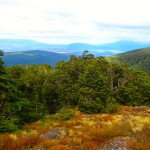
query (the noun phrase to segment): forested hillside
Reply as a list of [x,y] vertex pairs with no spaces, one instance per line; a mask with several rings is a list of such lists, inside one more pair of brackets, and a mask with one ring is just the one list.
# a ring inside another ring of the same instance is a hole
[[139,49],[135,50],[120,54],[115,55],[117,56],[111,56],[106,58],[112,61],[119,61],[121,63],[125,62],[129,64],[128,65],[132,68],[137,70],[141,70],[145,71],[150,72],[150,50],[149,46],[148,48]]
[[52,66],[55,66],[57,62],[61,61],[62,60],[67,61],[69,59],[69,55],[61,54],[56,53],[47,51],[39,50],[32,50],[30,51],[16,52],[12,52],[6,53],[4,54],[3,61],[4,61],[6,66],[23,65],[27,65],[34,64],[39,65],[44,63]]
[[[21,125],[38,120],[39,119],[48,114],[52,114],[57,112],[63,108],[78,107],[81,112],[92,113],[105,113],[116,112],[119,105],[131,105],[129,106],[150,105],[150,78],[148,73],[142,71],[130,70],[127,64],[123,63],[119,65],[114,63],[108,63],[104,57],[100,57],[94,58],[94,55],[88,53],[88,51],[84,51],[82,56],[77,57],[73,55],[69,57],[71,58],[66,62],[62,61],[57,63],[55,67],[52,67],[46,64],[36,65],[32,64],[28,66],[26,65],[19,65],[5,68],[1,57],[0,62],[0,132],[13,131],[17,130]],[[0,54],[3,55],[3,51]]]

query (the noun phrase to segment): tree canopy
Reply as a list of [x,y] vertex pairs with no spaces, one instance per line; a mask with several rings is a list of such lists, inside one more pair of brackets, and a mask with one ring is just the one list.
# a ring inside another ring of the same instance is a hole
[[[21,125],[38,120],[39,119],[48,114],[52,114],[57,112],[66,107],[73,107],[77,106],[80,111],[88,113],[106,113],[115,112],[119,105],[132,105],[130,106],[149,105],[150,103],[150,91],[147,89],[150,89],[150,78],[149,74],[143,71],[139,71],[131,70],[126,63],[119,64],[115,63],[109,63],[104,57],[100,57],[94,58],[94,55],[88,53],[88,51],[84,51],[82,56],[77,57],[77,56],[72,55],[67,62],[61,61],[57,63],[55,67],[52,67],[46,64],[43,64],[38,66],[34,64],[28,66],[24,65],[20,65],[9,67],[4,67],[4,63],[0,57],[0,132],[14,131],[18,129]],[[1,57],[4,53],[0,51]]]

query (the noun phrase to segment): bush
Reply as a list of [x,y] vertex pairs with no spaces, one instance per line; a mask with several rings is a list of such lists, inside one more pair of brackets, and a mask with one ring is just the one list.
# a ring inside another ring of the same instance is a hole
[[118,109],[118,107],[119,105],[115,99],[110,97],[110,98],[107,99],[106,104],[105,112],[108,113],[113,113],[117,111]]
[[97,113],[101,113],[103,110],[103,105],[101,100],[99,100],[101,99],[97,97],[95,100],[84,102],[80,102],[79,105],[79,109],[81,112],[90,113],[88,114]]
[[62,108],[56,115],[56,119],[59,120],[65,120],[63,121],[69,120],[74,117],[74,113],[72,109],[66,108]]
[[16,118],[12,118],[12,119],[4,121],[0,124],[0,133],[9,132],[13,132],[19,129],[19,127],[20,127],[18,123],[18,119]]

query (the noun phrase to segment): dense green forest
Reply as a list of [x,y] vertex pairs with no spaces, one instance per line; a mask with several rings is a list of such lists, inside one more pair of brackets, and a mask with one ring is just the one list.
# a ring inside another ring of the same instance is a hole
[[[125,63],[109,63],[104,57],[100,57],[94,58],[94,55],[88,53],[88,51],[84,51],[82,56],[76,57],[78,56],[71,55],[69,60],[67,62],[63,61],[58,62],[54,68],[46,64],[36,65],[33,64],[28,66],[26,65],[20,65],[9,67],[5,67],[1,56],[0,59],[0,132],[12,132],[20,128],[21,125],[36,121],[42,118],[48,114],[53,114],[59,111],[63,108],[78,107],[80,111],[88,113],[109,113],[117,111],[118,105],[131,105],[129,106],[150,105],[150,77],[148,73],[143,71],[130,70],[129,66]],[[0,50],[0,55],[3,56],[3,52]]]
[[115,61],[119,61],[121,63],[125,62],[128,63],[129,67],[130,65],[130,68],[138,70],[142,70],[150,73],[150,47],[147,48],[139,49],[131,51],[125,53],[119,54],[115,56],[110,56],[106,58],[112,61],[110,62]]

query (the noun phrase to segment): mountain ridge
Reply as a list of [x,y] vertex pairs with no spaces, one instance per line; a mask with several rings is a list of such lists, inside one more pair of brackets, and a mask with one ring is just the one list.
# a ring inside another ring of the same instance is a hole
[[[6,51],[3,58],[4,61],[6,66],[10,66],[14,65],[23,64],[29,65],[30,64],[36,64],[38,65],[42,63],[46,63],[52,66],[55,66],[57,62],[62,61],[62,60],[67,61],[71,55],[81,56],[84,50],[88,50],[91,54],[95,55],[95,57],[102,56],[106,57],[111,60],[111,61],[126,62],[132,67],[130,68],[138,69],[142,69],[142,70],[150,72],[149,63],[150,65],[150,56],[149,58],[150,50],[150,43],[143,43],[131,41],[119,41],[111,43],[103,44],[99,45],[95,45],[83,43],[74,43],[67,45],[56,45],[58,44],[52,45],[38,42],[31,40],[0,39],[0,49],[6,48],[10,48],[9,51]],[[118,50],[122,47],[123,47],[122,50]],[[143,48],[145,44],[147,47]],[[131,48],[135,47],[135,49]],[[116,47],[116,50],[112,50],[115,49]],[[8,52],[11,51],[12,49],[12,52]]]
[[56,63],[63,60],[66,61],[69,59],[69,56],[67,55],[60,54],[52,52],[45,51],[41,50],[31,50],[31,51],[15,52],[11,52],[5,53],[3,57],[3,61],[4,61],[6,66],[23,65],[27,65],[34,64],[39,65],[44,63],[45,64],[51,65],[52,67],[56,65]]
[[125,40],[113,42],[102,44],[98,44],[80,43],[60,44],[51,44],[39,42],[33,40],[19,39],[0,39],[0,49],[5,52],[6,52],[25,51],[35,49],[45,50],[53,52],[66,52],[77,51],[82,50],[80,51],[87,50],[95,50],[99,51],[104,50],[119,50],[123,52],[131,50],[136,49],[147,47],[149,47],[150,45],[150,43],[147,43],[132,41]]
[[146,48],[138,49],[130,51],[124,53],[118,54],[114,56],[110,56],[106,57],[106,59],[112,62],[127,63],[128,63],[129,66],[133,69],[146,71],[150,73],[150,47],[148,47]]

